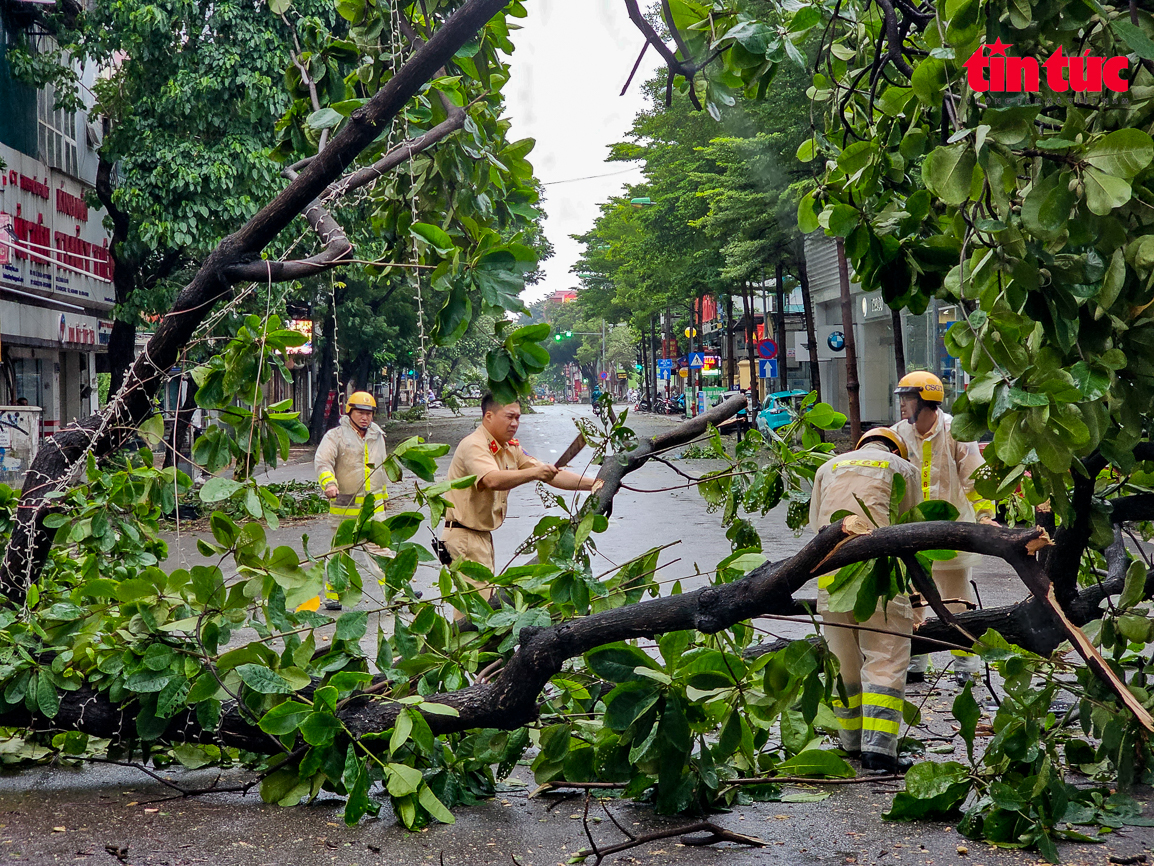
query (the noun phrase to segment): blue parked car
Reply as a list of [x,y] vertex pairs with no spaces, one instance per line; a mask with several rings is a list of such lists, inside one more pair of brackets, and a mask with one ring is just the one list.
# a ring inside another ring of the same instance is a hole
[[787,425],[795,418],[801,401],[809,392],[805,390],[796,389],[787,391],[774,392],[767,395],[757,415],[756,422],[758,430],[764,435]]

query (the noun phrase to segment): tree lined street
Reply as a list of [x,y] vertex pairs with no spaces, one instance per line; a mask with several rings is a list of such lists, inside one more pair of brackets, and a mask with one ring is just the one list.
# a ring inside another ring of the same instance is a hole
[[[282,0],[248,8],[124,2],[5,15],[6,68],[62,108],[81,99],[81,66],[96,65],[93,144],[117,277],[107,401],[45,441],[18,492],[1,486],[0,724],[13,733],[6,751],[49,796],[0,785],[0,801],[35,815],[6,841],[34,860],[91,854],[131,862],[360,862],[372,855],[398,862],[589,862],[662,857],[673,862],[946,862],[978,852],[992,864],[1125,857],[1150,842],[1154,717],[1151,421],[1154,387],[1154,19],[1134,2],[974,0],[713,3],[621,0],[638,39],[665,67],[641,87],[650,101],[608,161],[642,165],[643,180],[602,204],[573,272],[580,287],[528,305],[552,245],[542,230],[543,186],[504,112],[522,0],[342,0],[329,6]],[[972,499],[989,499],[1001,523],[959,521],[961,505],[931,498],[930,447],[920,456],[924,502],[904,512],[896,485],[886,515],[840,511],[824,526],[808,526],[813,476],[835,451],[852,449],[862,426],[861,387],[882,374],[858,354],[851,274],[889,326],[883,363],[905,373],[902,315],[928,315],[923,357],[953,377],[952,436],[984,444]],[[954,691],[935,678],[890,702],[910,773],[882,779],[833,742],[849,694],[812,614],[816,578],[828,575],[829,609],[866,621],[879,603],[916,589],[936,614],[913,634],[913,653],[975,652],[984,676]],[[448,414],[485,388],[502,408],[540,404],[515,437],[486,444],[554,462],[580,429],[587,445],[570,468],[598,478],[588,497],[517,486],[496,535],[496,570],[462,557],[442,568],[431,549],[456,491],[478,479],[445,475],[452,449],[479,419]],[[355,470],[388,475],[392,496],[381,521],[364,490],[333,533],[327,517],[290,519],[269,482],[315,483],[310,453],[354,388],[392,421],[384,464]],[[822,313],[833,358],[813,359],[780,425],[725,438],[717,430],[787,380],[788,311],[813,345],[817,326],[811,275],[825,237],[836,258],[836,288]],[[231,832],[201,844],[195,833],[240,790],[159,807],[152,788],[104,815],[90,798],[121,804],[127,768],[182,793],[209,778],[309,816],[299,834],[287,815],[230,814]],[[686,360],[688,419],[648,415],[587,393],[657,385],[658,360]],[[977,607],[953,615],[925,575],[957,554],[979,554]],[[156,401],[178,379],[209,422],[180,464],[188,417],[166,426]],[[58,817],[68,794],[55,768],[87,765],[81,824]],[[736,387],[744,362],[750,392],[693,397],[708,377]],[[755,378],[758,342],[773,336],[777,376]],[[590,794],[543,810],[541,802],[566,789]],[[181,506],[195,500],[206,517],[182,527]],[[680,837],[696,825],[707,853]],[[554,404],[579,379],[579,402]],[[476,588],[499,585],[495,607]],[[323,594],[341,607],[312,611]]]

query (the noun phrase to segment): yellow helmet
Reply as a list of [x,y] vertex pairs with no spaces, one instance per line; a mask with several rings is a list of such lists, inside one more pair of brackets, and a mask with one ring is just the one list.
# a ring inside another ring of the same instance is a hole
[[905,444],[901,439],[892,429],[885,427],[875,427],[865,432],[859,439],[855,448],[859,449],[866,443],[871,440],[883,440],[897,447],[897,452],[903,460],[908,459],[908,450]]
[[941,403],[944,399],[944,387],[939,377],[927,371],[915,371],[902,377],[893,393],[900,395],[916,395],[926,402]]
[[346,406],[346,413],[356,408],[376,410],[377,406],[375,399],[370,393],[363,391],[356,391],[349,396]]

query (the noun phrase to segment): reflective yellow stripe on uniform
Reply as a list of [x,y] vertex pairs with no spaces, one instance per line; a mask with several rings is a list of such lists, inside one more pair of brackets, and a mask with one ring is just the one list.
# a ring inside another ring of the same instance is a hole
[[833,699],[832,704],[835,709],[855,709],[861,706],[862,700],[862,695],[859,693],[847,696],[848,704],[843,702],[838,698]]
[[996,510],[993,501],[983,497],[975,490],[971,490],[966,494],[968,499],[973,505],[976,514],[981,514],[985,513],[993,516]]
[[874,731],[895,736],[899,734],[900,730],[900,723],[896,721],[867,716],[862,719],[861,726],[863,730]]
[[367,439],[363,443],[364,490],[366,492],[370,492],[370,482],[371,470],[369,458],[368,446]]
[[898,697],[879,694],[874,692],[867,692],[864,696],[863,701],[864,705],[884,708],[900,713],[902,712],[904,703],[903,699]]
[[883,460],[870,460],[854,459],[852,460],[845,460],[841,461],[836,465],[835,469],[844,466],[863,466],[879,468],[888,468],[890,465],[889,461]]
[[930,492],[931,478],[932,444],[930,439],[923,440],[921,476],[923,499],[927,500],[931,499]]
[[320,474],[318,480],[322,489],[326,487],[330,484],[338,484],[334,473],[328,470],[323,470]]

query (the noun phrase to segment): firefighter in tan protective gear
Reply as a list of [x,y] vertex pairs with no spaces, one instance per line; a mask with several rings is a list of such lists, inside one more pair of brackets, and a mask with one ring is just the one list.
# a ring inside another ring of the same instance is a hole
[[[973,473],[985,463],[977,443],[955,441],[950,431],[952,416],[940,409],[945,394],[941,380],[932,373],[921,371],[904,375],[894,392],[899,396],[902,420],[891,428],[904,441],[909,453],[909,460],[918,471],[923,500],[942,499],[958,508],[960,522],[994,522],[995,505],[975,492]],[[958,552],[954,559],[934,562],[932,577],[948,609],[954,612],[962,611],[976,602],[971,583],[974,554]],[[954,649],[954,674],[959,685],[978,679],[981,661],[972,653]],[[909,682],[923,681],[929,663],[929,655],[919,655],[910,660]],[[915,624],[919,624],[927,617],[925,607],[915,609]]]
[[[388,496],[384,464],[387,456],[386,439],[383,431],[374,421],[376,402],[369,392],[357,391],[350,395],[346,404],[346,414],[341,417],[339,425],[326,433],[315,454],[314,465],[319,484],[329,502],[330,525],[334,534],[344,520],[358,517],[368,493],[374,496],[374,520],[383,520]],[[368,551],[360,557],[362,565],[379,580],[383,576],[372,555],[389,556],[391,552],[374,545],[367,545]],[[327,589],[326,609],[339,610],[341,606],[334,593]]]
[[[825,639],[838,661],[848,703],[834,700],[842,747],[853,756],[860,752],[864,770],[900,773],[910,765],[897,757],[913,620],[909,595],[901,594],[875,609],[873,615],[861,625],[878,631],[857,630],[853,612],[830,612],[828,589],[836,575],[830,573],[819,578],[818,610],[822,617]],[[898,508],[900,514],[914,507],[922,500],[916,469],[906,460],[906,446],[890,428],[873,428],[859,439],[856,450],[829,460],[816,472],[810,504],[810,526],[815,532],[831,522],[832,515],[846,509],[880,526],[889,525],[891,496],[895,477],[902,477],[905,489]]]

